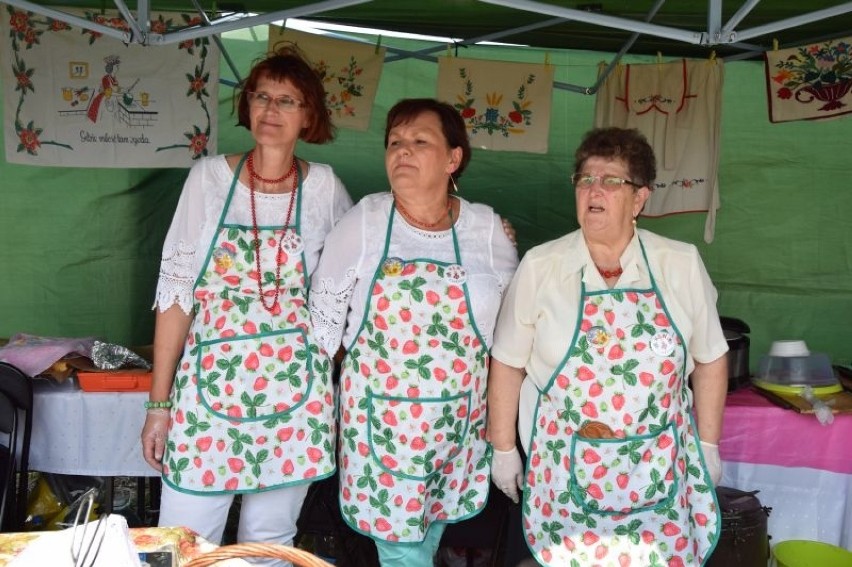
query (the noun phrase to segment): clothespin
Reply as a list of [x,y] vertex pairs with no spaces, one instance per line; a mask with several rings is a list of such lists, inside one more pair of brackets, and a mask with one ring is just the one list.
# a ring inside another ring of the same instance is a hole
[[659,70],[661,70],[661,67],[663,62],[662,58],[662,54],[659,50],[657,53],[657,62]]
[[778,51],[779,47],[779,43],[777,39],[778,38],[773,38],[772,43],[773,41],[773,51]]
[[547,67],[551,65],[550,60],[550,55],[548,50],[546,53],[545,51],[544,64]]
[[715,64],[716,60],[716,54],[715,50],[711,50],[709,58],[709,63],[714,64]]
[[448,42],[447,47],[447,52],[446,56],[449,58],[452,58],[452,52],[451,48],[452,44]]
[[381,47],[382,37],[381,35],[378,35],[376,44],[375,49],[375,54],[378,54],[380,50]]

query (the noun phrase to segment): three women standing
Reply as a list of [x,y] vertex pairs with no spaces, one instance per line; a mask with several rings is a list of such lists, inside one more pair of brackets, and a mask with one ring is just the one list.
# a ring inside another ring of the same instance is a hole
[[243,494],[237,540],[291,544],[296,531],[295,525],[310,482],[334,474],[334,393],[331,382],[331,361],[316,343],[307,304],[310,273],[316,267],[326,234],[353,203],[329,165],[301,161],[295,154],[296,142],[325,143],[334,137],[321,81],[310,65],[296,52],[285,48],[254,65],[237,99],[239,124],[250,130],[256,146],[244,154],[204,158],[191,169],[165,242],[155,305],[157,309],[153,378],[142,442],[145,459],[164,476],[159,524],[188,526],[212,542],[220,542],[233,495]]

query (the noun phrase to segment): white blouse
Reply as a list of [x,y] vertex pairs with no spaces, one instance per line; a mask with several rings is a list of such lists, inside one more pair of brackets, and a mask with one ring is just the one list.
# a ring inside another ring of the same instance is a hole
[[[192,310],[194,284],[203,267],[203,263],[213,238],[234,177],[224,154],[202,159],[192,167],[188,175],[164,244],[154,306],[162,312],[177,303],[187,314]],[[305,246],[305,262],[308,278],[317,264],[325,237],[336,223],[352,205],[352,201],[343,184],[328,165],[311,162],[301,190],[300,230]],[[285,221],[291,194],[269,194],[257,192],[256,197],[257,221],[259,225],[282,225]],[[224,222],[251,226],[250,189],[238,181]],[[295,204],[293,214],[295,220]]]
[[[367,195],[345,216],[328,236],[322,258],[312,277],[312,288],[309,300],[316,341],[330,353],[335,353],[341,345],[348,348],[359,330],[372,280],[384,250],[389,217],[393,201],[390,193]],[[467,283],[471,296],[473,316],[487,346],[491,344],[494,326],[504,290],[509,283],[518,263],[517,251],[504,232],[500,218],[490,207],[460,199],[460,210],[455,225],[462,263],[467,273]],[[423,258],[452,263],[456,261],[451,230],[433,232],[421,230],[407,223],[402,215],[395,213],[394,218],[394,235],[387,255],[404,259]]]
[[[589,293],[609,289],[592,261],[581,230],[577,230],[558,239],[536,246],[527,252],[508,290],[498,322],[492,356],[509,366],[526,369],[526,376],[522,384],[518,427],[522,442],[528,446],[539,392],[545,388],[570,347],[580,309],[580,295],[583,285]],[[695,246],[663,237],[638,228],[619,261],[624,271],[615,284],[616,288],[650,288],[652,275],[677,327],[687,346],[686,375],[690,374],[697,363],[708,363],[725,354],[728,349],[716,308],[717,294]],[[641,251],[640,239],[647,255],[647,265]]]

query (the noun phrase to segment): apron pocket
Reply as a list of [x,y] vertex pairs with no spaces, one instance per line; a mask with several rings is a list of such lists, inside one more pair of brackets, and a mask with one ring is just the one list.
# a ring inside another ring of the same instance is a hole
[[[235,422],[261,421],[292,412],[306,401],[312,386],[313,374],[310,370],[313,356],[309,349],[306,334],[301,328],[255,335],[236,336],[209,342],[200,343],[196,357],[197,387],[201,402],[216,416]],[[308,412],[319,414],[322,408],[307,407]]]
[[571,454],[571,499],[587,512],[609,515],[623,514],[665,507],[672,503],[677,488],[677,476],[674,463],[679,448],[673,422],[658,432],[618,439],[591,439],[576,434],[572,437]]
[[423,480],[441,471],[442,467],[459,454],[468,431],[471,399],[471,391],[450,397],[434,398],[411,398],[375,395],[368,390],[368,440],[372,455],[381,468],[398,477],[416,480]]

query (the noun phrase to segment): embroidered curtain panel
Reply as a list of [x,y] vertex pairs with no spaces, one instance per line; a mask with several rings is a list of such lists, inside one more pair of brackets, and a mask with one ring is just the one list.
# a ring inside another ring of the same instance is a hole
[[338,127],[364,131],[369,128],[371,113],[381,75],[386,49],[374,46],[307,33],[276,26],[269,26],[268,48],[271,52],[277,47],[288,42],[295,44],[307,57],[322,78],[326,94],[326,104],[331,111],[334,124]]
[[[5,45],[3,70],[5,147],[7,162],[29,165],[118,168],[187,167],[201,156],[216,153],[219,49],[207,38],[190,40],[174,45],[147,47],[132,45],[4,4],[0,30]],[[172,13],[152,13],[152,30],[160,32],[200,23],[196,15]],[[77,16],[120,29],[126,29],[127,24],[117,12],[75,11]]]
[[447,57],[439,59],[437,97],[455,106],[465,121],[473,147],[499,151],[517,151],[533,153],[547,153],[553,84],[553,69],[552,65],[493,61]]
[[612,71],[597,93],[595,112],[595,127],[613,126],[638,129],[646,136],[654,148],[657,159],[657,180],[643,211],[642,216],[657,217],[670,214],[708,211],[703,240],[709,243],[714,237],[716,213],[720,203],[717,173],[719,160],[721,99],[724,71],[722,60],[682,61],[619,66]]
[[799,120],[809,120],[835,117],[852,112],[852,36],[844,38],[788,49],[765,52],[765,69],[770,123]]

